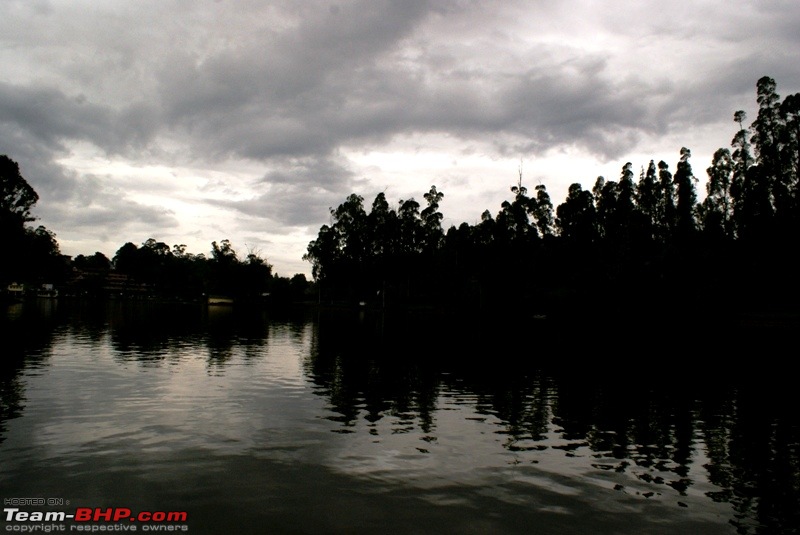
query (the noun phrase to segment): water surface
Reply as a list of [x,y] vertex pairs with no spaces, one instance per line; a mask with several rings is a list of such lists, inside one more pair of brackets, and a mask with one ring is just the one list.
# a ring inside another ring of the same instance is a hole
[[[800,524],[800,428],[788,369],[780,370],[776,353],[791,337],[779,330],[733,326],[702,346],[679,337],[680,324],[636,333],[617,319],[611,326],[557,325],[536,319],[512,323],[349,311],[270,313],[265,311],[140,303],[85,304],[41,300],[7,308],[0,323],[6,343],[0,385],[0,495],[4,497],[60,497],[79,507],[126,507],[135,510],[188,511],[187,525],[191,533],[796,533]],[[731,355],[744,349],[752,353],[746,369]]]

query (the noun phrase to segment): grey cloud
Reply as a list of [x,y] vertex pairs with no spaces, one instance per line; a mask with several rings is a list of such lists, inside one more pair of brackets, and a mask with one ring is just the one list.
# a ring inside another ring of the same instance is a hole
[[173,213],[167,210],[142,205],[127,199],[114,198],[106,196],[103,200],[103,204],[86,206],[62,204],[47,206],[48,220],[61,227],[68,227],[89,235],[100,235],[107,234],[111,229],[124,235],[133,234],[125,229],[138,228],[163,229],[177,226],[177,221]]
[[269,219],[276,222],[281,226],[304,227],[308,226],[315,227],[326,221],[329,208],[338,205],[343,199],[340,194],[325,193],[321,194],[313,192],[305,191],[301,188],[285,185],[279,185],[271,188],[270,192],[251,200],[235,202],[223,202],[219,204],[236,210],[252,217]]
[[0,127],[10,135],[29,136],[42,146],[45,150],[62,152],[66,150],[65,141],[87,141],[111,153],[129,154],[146,146],[150,141],[156,130],[158,114],[152,107],[140,102],[124,106],[118,111],[89,102],[85,95],[70,97],[57,89],[46,87],[41,88],[13,85],[0,82]]
[[[622,155],[644,133],[659,134],[673,121],[668,115],[681,112],[683,93],[669,99],[660,89],[658,77],[635,79],[612,71],[604,55],[562,45],[516,42],[513,27],[498,29],[475,42],[469,32],[481,34],[481,24],[505,24],[523,8],[511,4],[491,10],[480,4],[449,2],[432,7],[423,2],[405,3],[349,2],[334,10],[316,2],[266,9],[256,4],[245,4],[242,15],[225,15],[218,29],[209,28],[208,14],[195,5],[188,9],[185,26],[149,14],[144,22],[157,24],[156,42],[164,45],[164,31],[177,31],[175,38],[193,35],[190,23],[205,24],[196,30],[207,42],[189,39],[183,51],[164,50],[149,60],[140,55],[153,51],[144,43],[127,38],[114,50],[139,72],[145,61],[151,61],[151,82],[144,81],[138,102],[116,111],[93,103],[92,97],[82,104],[55,91],[16,87],[18,121],[53,143],[65,137],[89,140],[110,151],[156,150],[158,135],[180,139],[191,158],[211,161],[220,158],[240,157],[268,162],[271,158],[326,156],[343,143],[373,145],[401,134],[447,132],[468,141],[494,142],[499,149],[523,145],[539,152],[566,143],[587,149],[606,159]],[[545,28],[547,16],[564,17],[563,9],[549,7],[533,32]],[[634,21],[624,18],[613,27],[620,30]],[[135,24],[131,34],[141,37],[142,29]],[[242,28],[224,26],[235,20]],[[696,92],[692,104],[703,96]]]
[[306,188],[316,187],[335,192],[350,185],[354,177],[354,173],[348,169],[345,162],[338,162],[331,158],[322,159],[306,157],[289,159],[277,168],[267,173],[258,183],[263,184],[283,184]]
[[272,221],[282,226],[314,226],[324,219],[330,207],[337,205],[343,198],[343,192],[358,188],[357,181],[352,172],[341,163],[331,159],[303,158],[299,159],[288,159],[265,175],[254,187],[265,191],[255,198],[241,201],[209,201],[249,216]]
[[108,232],[109,227],[117,231],[123,231],[127,228],[168,228],[177,226],[177,220],[172,212],[163,208],[146,206],[132,200],[124,192],[109,184],[107,177],[89,175],[80,177],[67,175],[62,178],[70,185],[67,191],[56,197],[42,197],[39,204],[42,211],[47,213],[48,221],[55,225],[68,227],[83,232],[95,234]]
[[351,87],[349,81],[358,78],[358,71],[371,63],[414,26],[414,22],[425,13],[422,2],[404,3],[353,2],[333,16],[329,10],[307,9],[300,25],[291,31],[263,30],[247,34],[239,46],[214,52],[199,63],[189,55],[172,57],[160,73],[159,97],[172,127],[190,134],[202,153],[233,154],[255,159],[326,152],[336,146],[340,136],[335,132],[321,128],[320,119],[339,107]]

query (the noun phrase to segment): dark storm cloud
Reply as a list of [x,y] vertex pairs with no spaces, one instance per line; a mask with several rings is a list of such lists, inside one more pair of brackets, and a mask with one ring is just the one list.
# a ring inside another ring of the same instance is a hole
[[341,115],[342,104],[363,74],[363,68],[370,72],[376,59],[406,34],[425,13],[424,2],[365,2],[353,2],[338,10],[320,9],[320,4],[310,4],[303,12],[299,25],[290,31],[257,28],[243,35],[236,46],[213,51],[201,60],[189,54],[175,56],[166,61],[160,73],[158,96],[171,127],[193,138],[198,154],[236,155],[259,160],[290,155],[326,154],[353,134],[345,130],[330,130],[342,124]]
[[[92,96],[69,97],[53,89],[4,85],[0,89],[0,114],[53,146],[65,139],[89,140],[107,151],[125,153],[156,143],[158,134],[184,143],[192,158],[214,160],[224,157],[240,157],[267,162],[274,157],[298,156],[327,158],[341,144],[379,144],[399,134],[444,132],[467,140],[492,141],[501,152],[524,150],[540,152],[566,143],[591,151],[606,159],[622,155],[644,133],[659,134],[672,120],[667,116],[687,107],[680,90],[669,100],[659,86],[672,78],[666,73],[650,77],[618,76],[604,54],[581,49],[580,36],[560,44],[515,41],[512,28],[487,34],[482,27],[506,23],[510,14],[526,12],[512,4],[492,8],[472,3],[380,2],[364,1],[332,6],[314,3],[265,7],[246,3],[235,17],[222,11],[218,28],[199,27],[196,32],[207,40],[191,39],[193,23],[209,23],[206,7],[176,3],[162,6],[162,20],[150,13],[137,22],[152,24],[156,45],[167,39],[158,32],[177,32],[171,39],[188,43],[187,47],[155,51],[149,45],[126,37],[103,56],[105,64],[114,57],[112,75],[122,66],[141,73],[149,62],[151,80],[143,84],[136,104],[120,103],[116,110],[96,103]],[[690,20],[670,26],[668,34],[696,37],[701,29]],[[543,12],[558,21],[568,16],[557,8]],[[611,27],[621,31],[634,22],[623,17]],[[92,63],[72,67],[84,78]],[[143,29],[134,21],[130,34],[142,37]],[[105,19],[86,18],[92,29]],[[768,21],[784,12],[758,14]],[[184,14],[185,26],[173,21]],[[728,27],[720,24],[719,32],[728,34]],[[240,28],[226,26],[234,22],[245,25]]]
[[[653,28],[651,39],[712,38],[715,31],[728,40],[736,38],[727,20],[750,21],[752,31],[775,27],[786,42],[797,10],[785,3],[752,10],[751,19],[720,17],[720,10],[703,5],[698,10],[707,21],[690,16],[667,26],[647,14],[651,7],[643,6],[612,18],[589,3],[562,8],[536,3],[493,6],[469,2],[378,2],[365,0],[332,5],[325,3],[243,3],[235,8],[221,4],[166,2],[148,9],[106,8],[106,15],[71,13],[75,25],[90,33],[98,29],[96,63],[91,59],[74,60],[69,71],[79,80],[124,74],[138,84],[113,90],[128,97],[108,106],[100,93],[68,95],[56,89],[29,85],[0,84],[0,116],[14,128],[26,129],[52,149],[68,140],[87,140],[112,153],[133,154],[149,146],[148,156],[157,152],[160,137],[181,143],[187,158],[213,161],[236,156],[269,163],[271,158],[299,157],[326,158],[342,144],[375,145],[402,134],[445,132],[465,140],[493,143],[502,153],[524,150],[540,152],[568,143],[606,158],[619,157],[643,134],[661,134],[683,109],[696,109],[701,99],[719,98],[721,89],[739,94],[741,82],[705,94],[670,73],[618,73],[606,53],[581,46],[588,37],[568,33],[576,13],[586,13],[620,34],[641,32],[634,23]],[[563,42],[535,42],[537,32],[563,25]],[[529,30],[513,20],[536,10]],[[743,75],[714,72],[719,78],[741,80]],[[686,68],[698,63],[698,57],[686,57]],[[661,4],[660,11],[669,14],[675,6]],[[86,36],[74,39],[85,46]],[[169,49],[167,43],[186,43]],[[734,68],[738,57],[724,67]]]
[[[191,141],[195,157],[215,158],[237,156],[266,161],[277,156],[326,156],[342,144],[377,145],[399,134],[444,132],[469,140],[489,141],[492,134],[519,138],[514,143],[542,151],[565,142],[604,153],[618,149],[606,135],[624,128],[641,129],[648,125],[633,122],[646,106],[646,99],[633,99],[637,88],[613,83],[604,59],[566,46],[536,45],[524,51],[524,57],[534,61],[512,69],[496,67],[492,54],[484,55],[480,49],[436,42],[424,23],[438,12],[422,4],[358,2],[333,14],[329,10],[307,9],[300,24],[290,32],[264,29],[245,34],[237,45],[210,52],[201,59],[190,52],[176,54],[164,60],[159,71],[157,99],[170,128]],[[414,61],[403,59],[403,46],[420,42]],[[451,8],[448,17],[469,18],[469,13]],[[500,139],[496,143],[501,150],[510,142]],[[597,124],[606,125],[599,134]]]
[[44,150],[59,152],[66,150],[65,142],[84,141],[90,142],[111,154],[128,154],[147,145],[155,131],[156,119],[153,109],[142,103],[124,105],[118,110],[90,103],[84,95],[69,97],[59,90],[51,87],[33,87],[8,84],[0,81],[0,124],[5,134],[20,137],[27,137]]

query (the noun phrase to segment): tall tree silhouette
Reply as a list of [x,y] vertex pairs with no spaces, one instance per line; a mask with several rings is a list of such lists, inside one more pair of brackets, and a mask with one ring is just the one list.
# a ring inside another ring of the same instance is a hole
[[658,173],[659,179],[657,192],[658,194],[658,212],[657,225],[660,243],[665,244],[671,241],[676,222],[675,190],[673,182],[673,178],[667,163],[662,160],[658,164]]
[[695,185],[696,179],[693,174],[689,160],[691,153],[689,149],[682,147],[680,153],[681,155],[674,178],[677,199],[676,208],[676,237],[682,241],[685,242],[691,239],[696,231],[695,210],[697,199]]
[[734,236],[734,221],[733,216],[734,208],[732,191],[734,164],[730,150],[721,147],[714,154],[711,166],[707,168],[708,180],[706,184],[707,195],[702,205],[702,226],[707,239],[713,242],[719,242],[731,240]]
[[590,245],[596,241],[598,233],[596,214],[592,192],[583,189],[580,183],[570,185],[565,202],[558,206],[556,223],[560,237],[568,243],[585,247]]
[[400,199],[398,213],[400,233],[400,248],[401,252],[408,256],[414,256],[422,250],[424,230],[422,221],[420,215],[420,204],[413,198],[405,200]]
[[444,236],[441,225],[443,215],[439,210],[439,204],[444,197],[444,193],[437,191],[436,186],[432,185],[429,191],[423,196],[427,204],[426,208],[422,210],[421,214],[424,230],[424,243],[423,248],[430,253],[436,252],[441,246]]
[[532,209],[532,200],[527,196],[528,191],[522,182],[522,170],[521,165],[518,171],[518,183],[509,189],[514,195],[514,199],[510,202],[506,200],[501,205],[501,209],[496,219],[496,237],[500,242],[513,244],[517,248],[526,246],[530,239],[538,237],[536,228],[531,226],[529,216]]
[[780,148],[780,166],[776,188],[775,205],[779,228],[783,239],[792,239],[800,230],[800,92],[786,97],[780,107],[781,128],[778,141]]
[[535,187],[536,195],[535,199],[530,199],[533,206],[533,215],[540,235],[544,238],[548,238],[553,236],[555,223],[554,219],[552,202],[544,184],[540,184]]
[[659,187],[656,166],[653,160],[650,160],[647,171],[642,170],[636,190],[636,202],[638,209],[642,216],[640,233],[648,241],[652,241],[657,235],[659,196]]

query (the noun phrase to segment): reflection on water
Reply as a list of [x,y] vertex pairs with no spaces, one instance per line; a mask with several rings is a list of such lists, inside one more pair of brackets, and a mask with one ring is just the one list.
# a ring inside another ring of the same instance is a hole
[[[62,496],[84,505],[186,510],[194,533],[237,532],[494,532],[791,533],[800,529],[800,431],[791,381],[772,353],[791,339],[788,332],[737,328],[704,347],[683,348],[679,337],[660,338],[655,331],[626,332],[625,345],[598,326],[556,325],[540,322],[525,326],[430,317],[374,315],[347,311],[274,315],[263,311],[140,303],[85,304],[45,301],[10,306],[0,322],[6,340],[0,379],[0,492],[3,496]],[[736,364],[725,356],[746,347],[757,350],[758,361]]]

